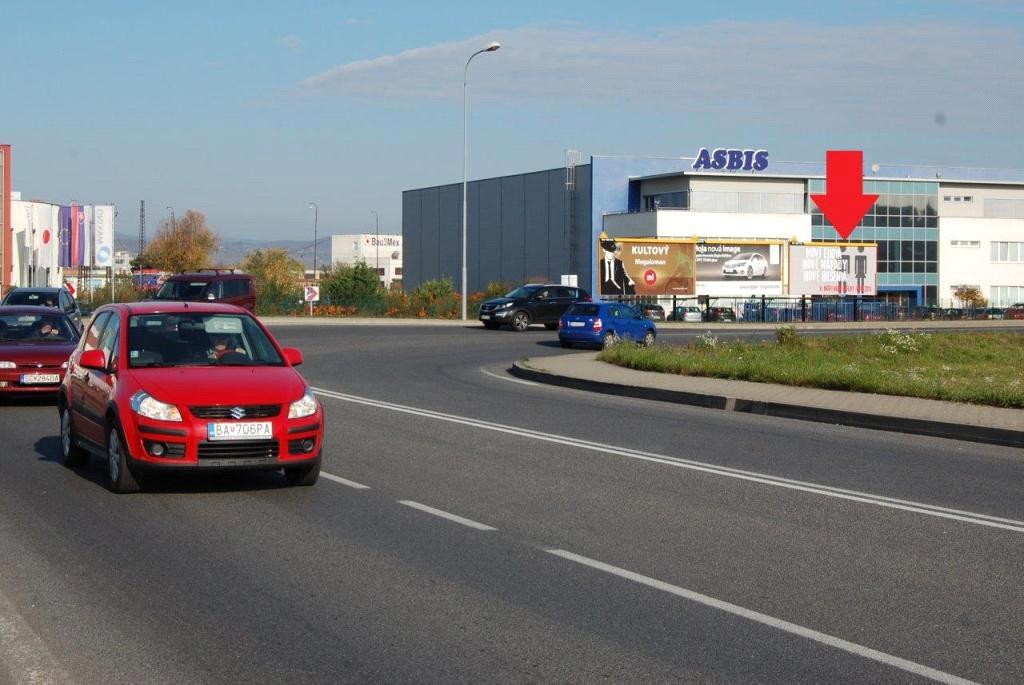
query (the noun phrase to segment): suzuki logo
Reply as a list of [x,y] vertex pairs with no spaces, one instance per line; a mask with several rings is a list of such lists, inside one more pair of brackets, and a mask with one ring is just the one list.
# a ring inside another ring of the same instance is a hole
[[246,413],[244,409],[236,406],[230,410],[230,414],[233,418],[238,419],[245,417]]

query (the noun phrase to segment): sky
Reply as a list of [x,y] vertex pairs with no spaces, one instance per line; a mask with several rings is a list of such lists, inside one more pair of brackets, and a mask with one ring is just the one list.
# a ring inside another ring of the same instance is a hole
[[462,181],[462,71],[468,56],[496,39],[502,49],[475,57],[470,70],[469,178],[483,178],[563,166],[568,148],[590,155],[690,157],[701,147],[766,148],[774,160],[823,161],[827,149],[863,149],[866,162],[1024,168],[1021,114],[1024,110],[1024,1],[954,0],[829,2],[779,1],[595,3],[591,1],[439,2],[218,1],[50,0],[0,5],[5,37],[0,43],[0,143],[11,143],[14,187],[27,199],[118,205],[117,231],[137,232],[139,200],[146,200],[149,233],[173,211],[201,210],[224,239],[312,239],[316,201],[320,234],[374,232],[376,211],[382,233],[401,233],[401,190]]

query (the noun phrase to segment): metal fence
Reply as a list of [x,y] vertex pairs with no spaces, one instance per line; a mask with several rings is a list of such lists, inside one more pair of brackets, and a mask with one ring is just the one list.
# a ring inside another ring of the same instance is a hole
[[862,298],[828,299],[797,297],[765,296],[754,298],[708,297],[667,297],[608,296],[602,299],[622,301],[640,307],[644,305],[661,305],[666,320],[685,321],[688,311],[692,321],[697,310],[701,322],[776,323],[877,321],[882,322],[925,320],[978,320],[1012,318],[1017,315],[1003,308],[962,306],[913,306],[904,302]]

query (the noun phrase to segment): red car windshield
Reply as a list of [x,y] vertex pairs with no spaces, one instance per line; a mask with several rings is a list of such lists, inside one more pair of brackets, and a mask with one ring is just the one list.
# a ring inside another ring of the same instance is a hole
[[251,317],[237,314],[155,314],[130,316],[127,336],[129,366],[133,368],[213,365],[230,366],[282,365],[283,361],[270,339]]
[[48,342],[67,343],[77,341],[77,335],[65,316],[58,313],[53,315],[28,313],[30,314],[6,314],[0,315],[0,343],[29,343]]

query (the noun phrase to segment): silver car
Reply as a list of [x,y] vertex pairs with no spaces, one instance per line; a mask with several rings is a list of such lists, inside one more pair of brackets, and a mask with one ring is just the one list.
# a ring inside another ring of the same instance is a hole
[[694,322],[698,323],[702,321],[702,314],[700,308],[696,306],[677,306],[675,309],[675,321]]

